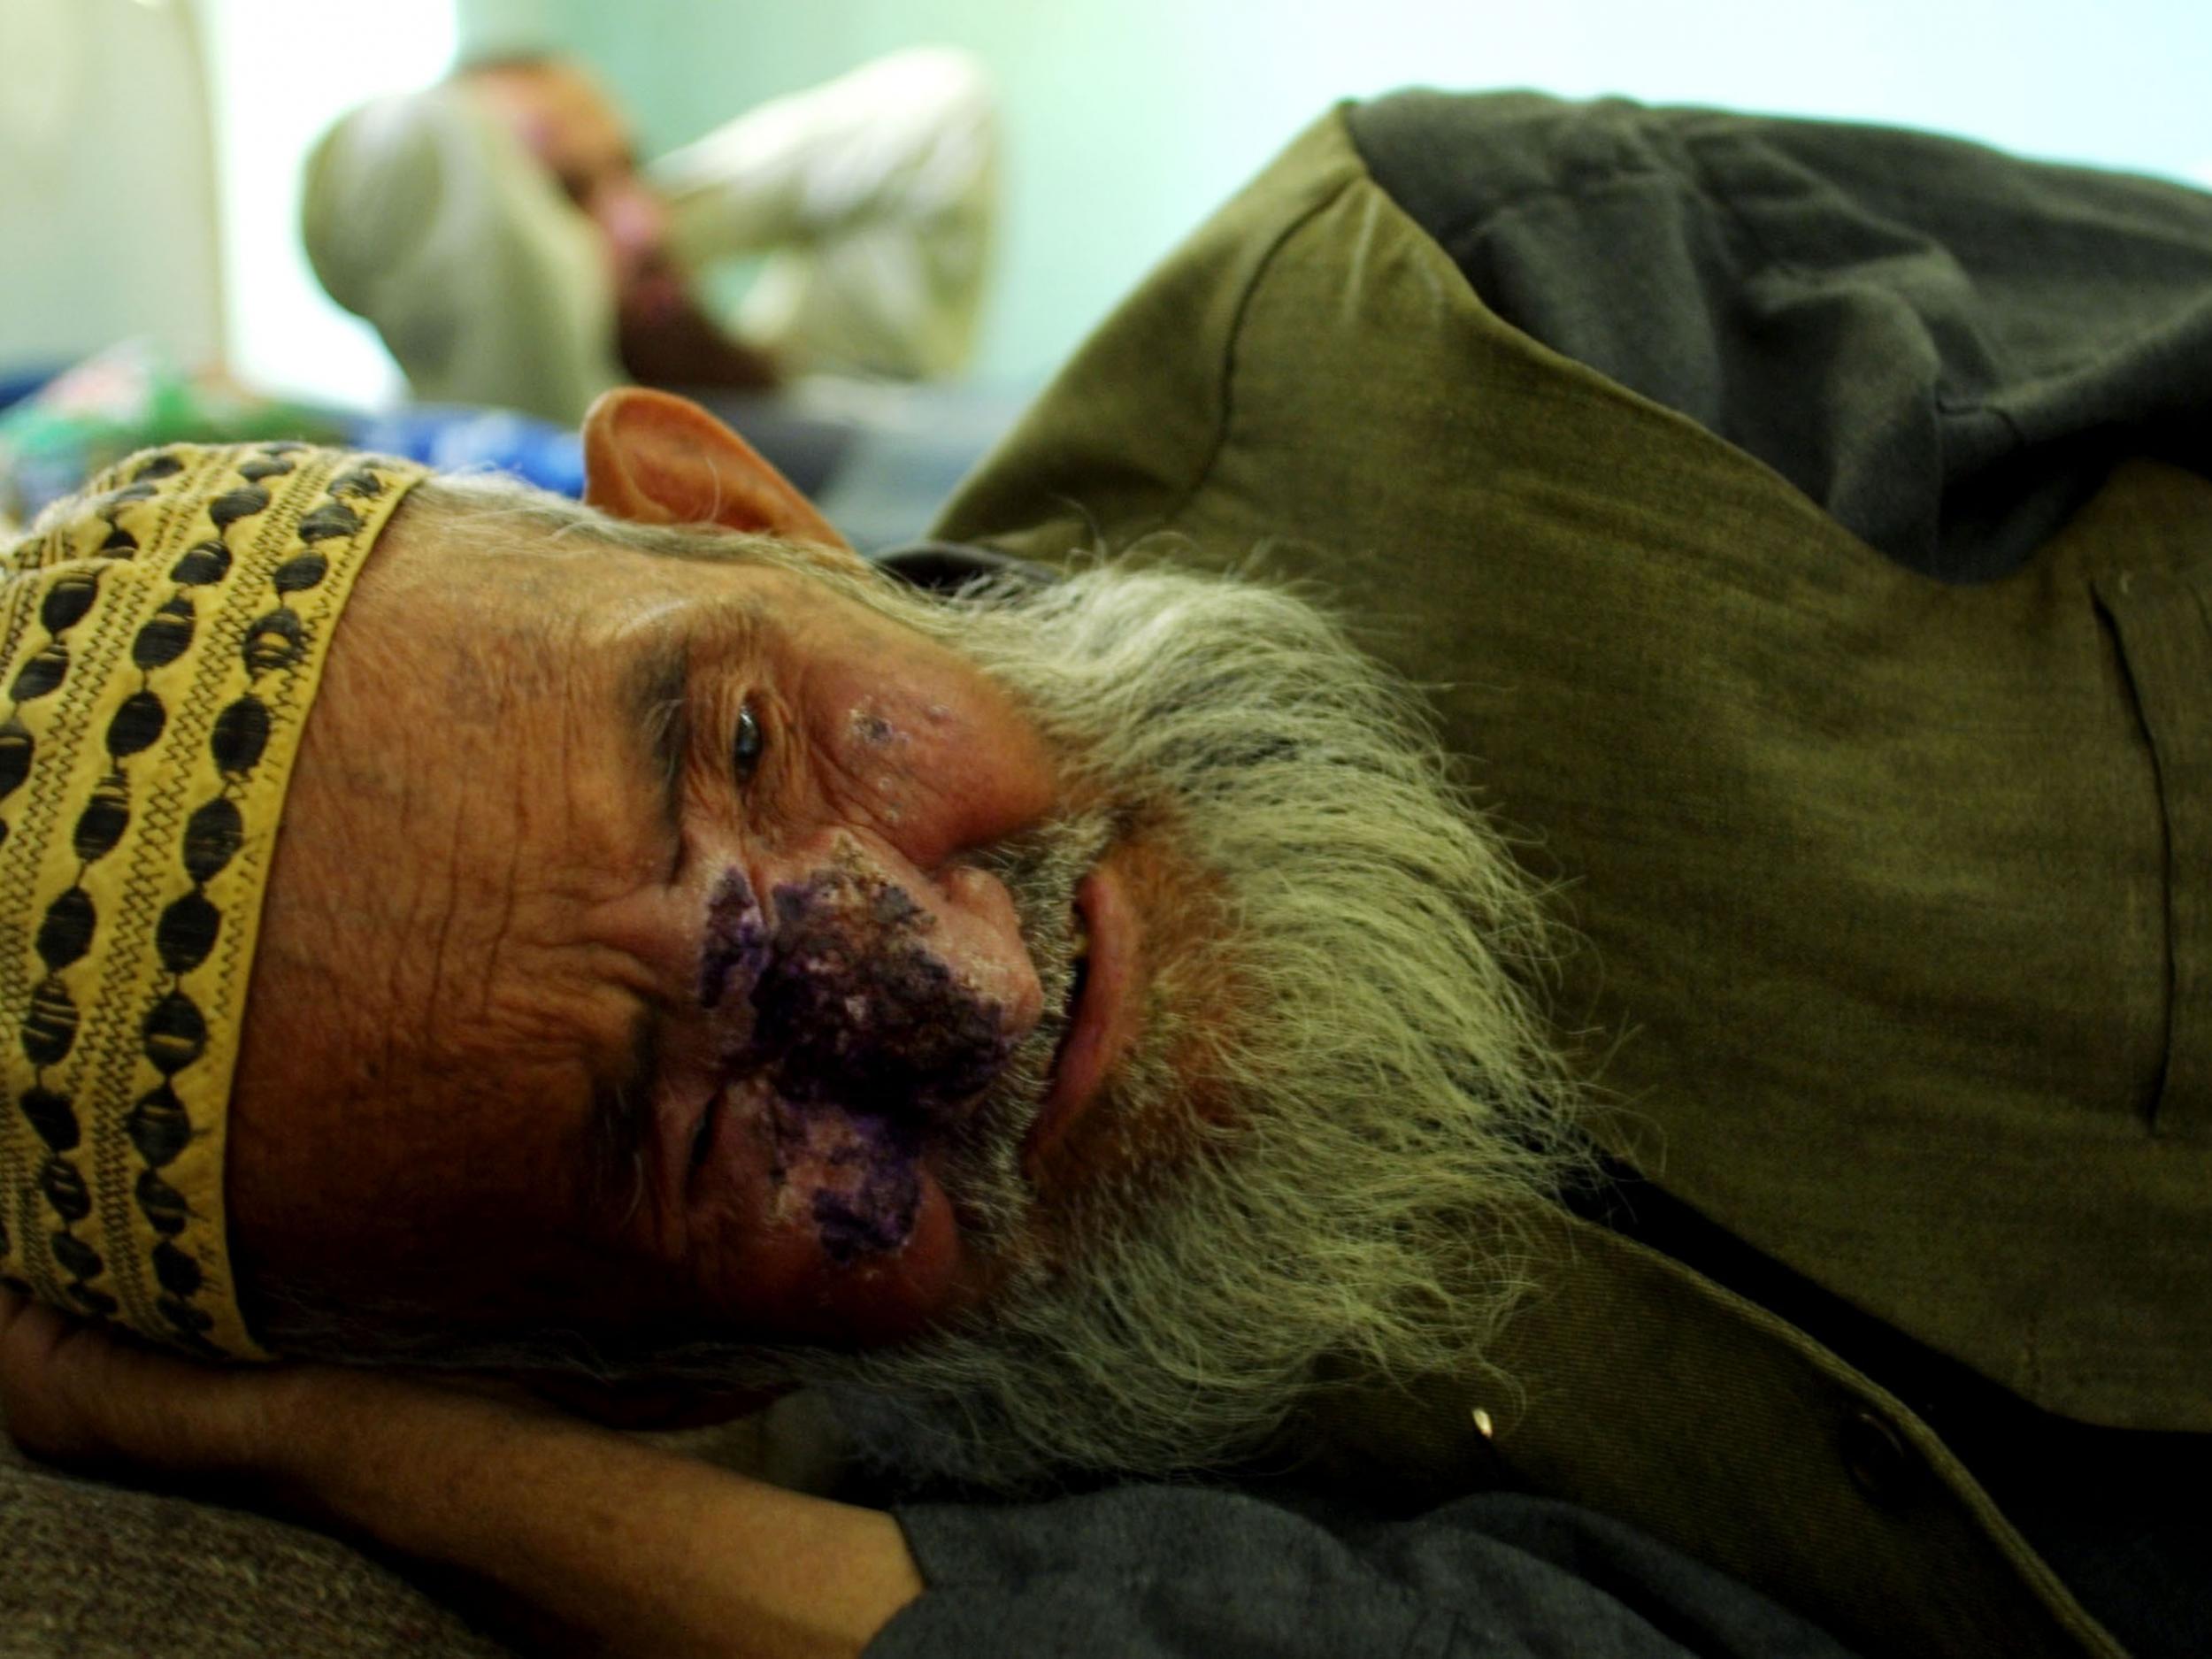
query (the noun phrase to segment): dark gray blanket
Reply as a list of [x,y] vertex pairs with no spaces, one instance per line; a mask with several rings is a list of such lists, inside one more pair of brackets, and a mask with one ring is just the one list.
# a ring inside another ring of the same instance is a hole
[[435,1659],[497,1659],[511,1653],[388,1568],[329,1538],[250,1514],[174,1496],[147,1494],[64,1475],[30,1462],[0,1436],[0,1655],[9,1659],[376,1659],[399,1651]]

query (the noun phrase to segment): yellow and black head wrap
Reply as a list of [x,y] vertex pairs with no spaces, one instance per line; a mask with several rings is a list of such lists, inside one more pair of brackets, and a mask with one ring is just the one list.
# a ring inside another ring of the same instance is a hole
[[278,444],[226,448],[173,447],[136,456],[49,511],[0,560],[0,1256],[7,1277],[57,1307],[120,1324],[204,1356],[263,1357],[242,1320],[227,1256],[223,1180],[226,1117],[272,854],[297,746],[342,608],[378,534],[422,468],[380,457]]

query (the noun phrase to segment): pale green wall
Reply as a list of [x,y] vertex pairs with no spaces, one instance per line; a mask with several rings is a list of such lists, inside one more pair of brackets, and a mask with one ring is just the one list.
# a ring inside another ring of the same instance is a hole
[[502,13],[588,57],[632,107],[651,147],[689,138],[748,103],[832,74],[871,54],[917,41],[950,42],[979,51],[1000,77],[1010,154],[1004,241],[985,338],[983,370],[996,378],[1027,378],[1048,369],[1153,259],[1333,99],[1413,83],[1602,93],[1893,121],[1953,130],[2035,153],[2212,178],[2212,6],[2202,0],[1863,0],[1801,8],[1781,0],[1709,0],[1670,7],[1643,0],[461,0],[465,25]]

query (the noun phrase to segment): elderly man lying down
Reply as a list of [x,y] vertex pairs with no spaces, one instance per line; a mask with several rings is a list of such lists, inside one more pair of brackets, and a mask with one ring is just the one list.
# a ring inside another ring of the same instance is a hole
[[[1920,135],[1601,104],[1408,95],[1330,114],[1132,297],[948,511],[941,541],[871,567],[733,435],[665,394],[612,393],[587,422],[588,505],[297,446],[150,452],[50,513],[10,559],[0,766],[7,1115],[0,1145],[10,1298],[0,1367],[12,1431],[45,1457],[236,1492],[491,1582],[581,1638],[633,1652],[2185,1653],[2208,1619],[2193,1491],[2212,1425],[2212,1123],[2202,809],[2212,204],[2177,187],[2037,165]],[[408,1378],[423,1368],[750,1398],[813,1386],[841,1411],[885,1507],[781,1491],[532,1405]]]

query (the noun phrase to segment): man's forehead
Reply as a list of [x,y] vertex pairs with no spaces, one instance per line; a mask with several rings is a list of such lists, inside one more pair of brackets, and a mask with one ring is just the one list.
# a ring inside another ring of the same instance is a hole
[[602,619],[608,637],[661,625],[675,626],[720,608],[759,609],[772,603],[789,604],[822,596],[829,588],[804,565],[777,558],[738,538],[709,535],[631,536],[614,525],[604,536],[588,526],[510,527],[464,518],[434,521],[421,533],[411,524],[400,555],[412,571],[451,588],[462,605],[490,603],[498,593],[526,595],[557,611]]
[[466,520],[432,522],[430,534],[396,538],[393,568],[370,592],[388,638],[426,642],[434,630],[464,680],[498,688],[502,702],[550,700],[582,708],[605,707],[649,728],[664,725],[668,709],[710,688],[708,676],[744,678],[802,666],[786,652],[808,643],[836,649],[838,640],[806,624],[851,603],[817,570],[773,559],[726,538],[666,536],[634,542],[532,528],[476,535]]
[[799,635],[835,652],[849,649],[837,626],[865,617],[941,642],[953,596],[983,580],[1018,586],[1051,581],[1048,571],[987,551],[924,542],[870,561],[768,535],[707,526],[634,523],[570,500],[523,488],[439,478],[410,503],[392,558],[403,570],[391,580],[413,591],[434,588],[441,606],[509,606],[509,619],[532,616],[579,641],[603,648],[654,626],[682,627],[710,635],[703,644],[763,643]]

